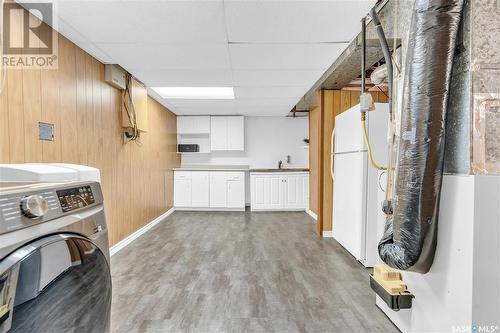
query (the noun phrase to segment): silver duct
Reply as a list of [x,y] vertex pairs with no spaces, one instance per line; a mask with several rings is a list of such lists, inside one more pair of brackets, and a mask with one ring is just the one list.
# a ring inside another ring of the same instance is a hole
[[394,268],[424,273],[428,272],[432,264],[436,246],[438,206],[442,179],[444,148],[445,128],[448,94],[456,38],[464,0],[416,0],[412,19],[404,80],[404,96],[401,120],[401,136],[399,144],[398,161],[396,168],[395,187],[393,202],[393,215],[387,215],[384,235],[378,246],[379,254],[383,261]]
[[383,85],[387,83],[388,81],[388,72],[386,64],[384,64],[378,67],[371,73],[370,78],[371,83],[377,86]]

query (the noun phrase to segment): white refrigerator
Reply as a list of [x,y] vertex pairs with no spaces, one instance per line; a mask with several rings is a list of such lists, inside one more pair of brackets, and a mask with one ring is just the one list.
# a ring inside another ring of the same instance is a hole
[[[358,104],[335,118],[335,126],[334,149],[332,153],[334,182],[333,191],[333,218],[332,233],[334,238],[359,261],[366,267],[372,267],[377,262],[378,254],[377,220],[378,212],[381,206],[377,199],[378,189],[378,171],[369,164],[367,148],[364,141],[360,118],[360,109]],[[387,140],[388,116],[388,103],[375,103],[375,110],[367,113],[367,130],[371,145],[374,159],[379,165],[386,166],[388,153]]]

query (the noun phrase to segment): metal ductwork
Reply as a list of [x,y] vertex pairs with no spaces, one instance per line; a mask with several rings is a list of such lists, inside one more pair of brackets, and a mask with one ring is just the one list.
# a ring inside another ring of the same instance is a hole
[[403,108],[401,114],[401,132],[395,176],[395,187],[392,202],[393,213],[387,216],[384,235],[379,244],[379,255],[383,261],[394,268],[424,273],[428,272],[432,264],[436,246],[438,208],[442,180],[446,115],[452,65],[457,34],[464,0],[416,0],[412,18],[404,77]]
[[371,82],[376,86],[380,86],[386,84],[387,84],[388,74],[387,68],[386,64],[383,64],[375,69],[371,74],[370,77]]

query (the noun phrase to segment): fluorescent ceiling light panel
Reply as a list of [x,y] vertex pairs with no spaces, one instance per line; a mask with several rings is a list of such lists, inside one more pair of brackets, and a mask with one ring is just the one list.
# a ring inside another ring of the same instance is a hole
[[233,87],[150,87],[162,97],[166,99],[234,99],[234,92]]

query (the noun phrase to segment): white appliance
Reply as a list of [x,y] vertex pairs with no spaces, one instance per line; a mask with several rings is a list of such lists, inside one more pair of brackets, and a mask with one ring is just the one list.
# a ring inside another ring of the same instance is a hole
[[100,178],[98,169],[70,164],[0,164],[0,332],[55,332],[78,331],[83,327],[91,327],[93,332],[109,332],[111,303],[111,281],[108,236],[104,210],[103,196],[99,182],[91,180]]
[[[335,137],[333,157],[334,161],[333,220],[332,234],[335,239],[360,262],[367,267],[371,267],[377,262],[377,210],[381,208],[377,199],[378,173],[369,163],[367,149],[364,141],[360,118],[360,107],[357,105],[337,116],[335,120]],[[388,104],[382,103],[375,103],[375,110],[367,113],[367,130],[372,149],[373,157],[378,164],[385,166],[387,162],[387,146]]]
[[91,181],[100,182],[100,173],[99,169],[87,166],[67,163],[25,163],[21,164],[0,164],[0,182],[11,182],[15,180],[17,182],[51,182],[74,181]]

